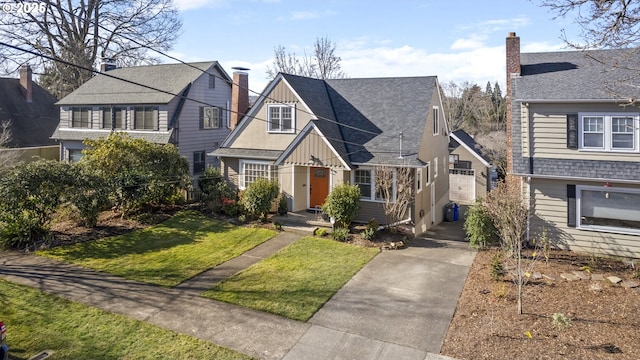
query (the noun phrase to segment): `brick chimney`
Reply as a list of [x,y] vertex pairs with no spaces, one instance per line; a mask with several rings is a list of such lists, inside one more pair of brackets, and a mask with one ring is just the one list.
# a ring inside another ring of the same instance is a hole
[[506,121],[507,143],[507,174],[513,173],[513,157],[512,124],[513,120],[512,115],[512,77],[521,75],[520,43],[520,39],[515,32],[510,32],[506,40],[506,100],[507,114]]
[[23,93],[27,102],[32,102],[33,87],[32,78],[32,71],[29,65],[23,65],[20,69],[20,85]]
[[233,72],[232,97],[231,103],[230,126],[231,130],[235,129],[246,113],[249,107],[248,84],[248,74],[245,70],[249,69],[236,68],[239,70]]
[[101,60],[100,69],[101,72],[106,72],[117,68],[116,61],[114,60],[116,59],[103,57]]

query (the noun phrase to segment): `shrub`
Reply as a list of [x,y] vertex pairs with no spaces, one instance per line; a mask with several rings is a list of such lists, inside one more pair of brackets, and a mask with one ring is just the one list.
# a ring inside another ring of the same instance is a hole
[[494,280],[499,281],[504,274],[505,274],[504,267],[502,261],[503,261],[502,254],[500,253],[496,253],[492,256],[490,265],[491,269],[491,275]]
[[257,216],[265,221],[270,210],[272,201],[278,196],[279,188],[277,181],[272,181],[264,178],[260,178],[248,186],[241,196],[241,202],[248,213],[253,216]]
[[492,220],[485,208],[482,199],[478,199],[475,204],[469,208],[466,214],[466,219],[463,226],[471,247],[476,248],[485,248],[495,243],[494,233],[494,229]]
[[349,237],[349,229],[347,228],[335,228],[331,234],[331,236],[334,240],[338,241],[343,242],[347,241]]
[[368,227],[364,230],[363,230],[361,234],[364,239],[367,240],[372,240],[375,234],[375,229],[371,227]]
[[356,185],[343,184],[335,187],[328,196],[323,204],[322,209],[327,215],[335,219],[335,226],[345,228],[349,226],[357,214],[360,204],[360,188]]
[[318,228],[314,231],[314,235],[316,236],[323,237],[329,234],[326,228]]
[[239,215],[243,214],[244,210],[243,206],[242,205],[239,201],[233,199],[227,198],[223,198],[221,199],[222,203],[222,212],[227,215],[233,217],[239,216]]
[[109,197],[110,193],[107,184],[107,180],[83,166],[76,165],[72,167],[74,175],[75,181],[73,190],[68,197],[69,201],[76,209],[81,223],[85,226],[90,227],[94,227],[97,222],[98,216],[109,204]]
[[555,328],[559,330],[567,328],[571,326],[571,320],[563,313],[554,313],[552,316],[552,324]]
[[222,175],[220,169],[211,167],[207,167],[198,179],[198,186],[202,193],[201,202],[210,206],[213,211],[218,212],[222,210],[224,211],[224,203],[225,199],[237,200],[237,191],[234,186],[229,183]]
[[286,197],[285,197],[283,193],[280,198],[277,211],[279,215],[286,215],[288,212],[288,205]]
[[282,230],[283,223],[282,222],[274,221],[273,224],[275,230],[280,231]]

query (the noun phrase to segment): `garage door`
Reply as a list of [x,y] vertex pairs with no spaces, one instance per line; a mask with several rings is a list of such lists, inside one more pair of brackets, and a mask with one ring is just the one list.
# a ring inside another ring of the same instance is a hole
[[475,200],[475,171],[472,169],[449,169],[450,191],[450,200],[458,203],[469,204]]

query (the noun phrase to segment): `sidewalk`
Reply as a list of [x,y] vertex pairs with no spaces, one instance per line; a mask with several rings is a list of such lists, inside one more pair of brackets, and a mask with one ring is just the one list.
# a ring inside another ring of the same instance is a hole
[[[161,327],[192,336],[262,359],[408,359],[425,360],[448,359],[427,351],[437,352],[434,347],[419,343],[428,340],[420,337],[424,329],[412,327],[416,324],[394,325],[393,330],[417,340],[419,345],[357,330],[371,325],[385,310],[374,305],[369,313],[361,313],[355,318],[349,316],[351,307],[343,307],[344,295],[362,291],[366,294],[372,294],[381,289],[366,283],[360,288],[361,277],[367,278],[388,260],[397,256],[396,252],[386,252],[378,256],[359,273],[325,305],[309,323],[304,323],[234,305],[203,298],[197,295],[219,281],[275,252],[300,238],[297,234],[283,232],[272,239],[244,254],[185,282],[172,289],[143,284],[38,256],[13,252],[0,252],[0,277],[10,281],[26,285],[74,301],[147,322]],[[424,321],[436,320],[445,326],[444,333],[437,335],[436,344],[440,336],[444,336],[450,317]],[[356,329],[332,323],[333,319],[345,319],[344,324],[356,323]],[[395,284],[386,293],[397,293],[399,284]],[[415,306],[430,308],[429,304],[416,302]],[[411,300],[403,297],[402,302]]]

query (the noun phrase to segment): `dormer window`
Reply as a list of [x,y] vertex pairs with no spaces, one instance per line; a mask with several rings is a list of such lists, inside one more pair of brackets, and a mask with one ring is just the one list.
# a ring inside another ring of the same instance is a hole
[[269,105],[267,109],[268,115],[268,132],[279,133],[295,133],[295,106],[291,105]]
[[116,130],[125,129],[125,123],[123,113],[123,109],[118,107],[104,107],[102,110],[102,128],[107,129],[114,129]]

